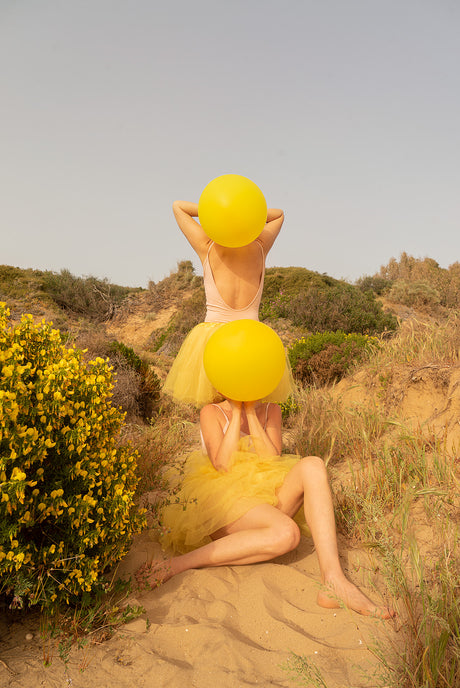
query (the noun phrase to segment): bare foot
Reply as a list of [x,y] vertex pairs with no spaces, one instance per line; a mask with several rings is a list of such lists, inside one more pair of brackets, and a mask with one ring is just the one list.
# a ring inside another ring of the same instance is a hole
[[171,578],[173,574],[171,570],[169,560],[157,560],[150,563],[145,563],[136,571],[135,576],[139,590],[150,590],[154,589]]
[[336,581],[332,579],[326,582],[323,589],[318,593],[317,602],[320,606],[327,608],[338,608],[344,606],[366,616],[373,616],[377,618],[386,619],[393,618],[396,614],[392,609],[382,606],[377,605],[373,602],[352,583],[344,577]]

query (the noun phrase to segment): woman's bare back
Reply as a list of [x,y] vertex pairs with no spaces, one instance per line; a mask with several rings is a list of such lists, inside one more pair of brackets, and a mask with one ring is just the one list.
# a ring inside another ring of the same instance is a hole
[[225,303],[233,309],[243,309],[251,303],[258,292],[264,268],[264,257],[259,242],[255,241],[248,245],[240,248],[228,248],[215,244],[211,248],[208,259],[217,289]]

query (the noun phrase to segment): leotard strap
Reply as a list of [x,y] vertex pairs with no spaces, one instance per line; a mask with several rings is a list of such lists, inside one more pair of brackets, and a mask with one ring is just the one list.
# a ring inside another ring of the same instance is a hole
[[265,419],[264,424],[264,430],[266,430],[266,426],[268,421],[268,413],[271,402],[267,402],[266,407]]
[[217,404],[211,404],[214,406],[219,409],[224,416],[226,420],[226,421],[225,425],[223,429],[223,433],[225,434],[228,428],[230,421],[227,415],[223,409],[222,408],[222,407]]

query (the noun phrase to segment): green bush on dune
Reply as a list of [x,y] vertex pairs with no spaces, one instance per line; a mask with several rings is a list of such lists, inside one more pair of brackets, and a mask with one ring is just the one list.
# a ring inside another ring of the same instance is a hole
[[314,332],[341,330],[345,332],[354,332],[364,334],[374,334],[387,330],[396,330],[397,322],[394,316],[383,311],[381,303],[377,301],[373,292],[369,291],[364,292],[360,289],[345,282],[301,268],[269,268],[266,272],[264,293],[260,311],[262,320],[269,319],[286,318],[295,326]]
[[296,340],[288,349],[288,354],[294,376],[302,385],[315,385],[319,386],[336,382],[346,375],[350,368],[362,359],[366,350],[378,344],[378,338],[355,333],[346,333],[340,330],[335,332],[319,332]]
[[397,303],[401,303],[428,311],[432,308],[438,314],[440,306],[447,309],[460,309],[460,265],[458,261],[453,263],[447,268],[443,268],[432,258],[416,258],[403,252],[398,260],[392,257],[387,264],[381,267],[379,273],[372,276],[365,276],[359,279],[356,284],[362,290],[371,290],[378,294],[383,294]]
[[65,311],[98,322],[106,321],[113,317],[116,308],[129,293],[142,290],[112,284],[106,279],[98,279],[94,277],[78,277],[71,274],[69,270],[61,270],[61,273],[47,272],[43,273],[42,280],[42,287],[45,293],[49,295],[57,305]]

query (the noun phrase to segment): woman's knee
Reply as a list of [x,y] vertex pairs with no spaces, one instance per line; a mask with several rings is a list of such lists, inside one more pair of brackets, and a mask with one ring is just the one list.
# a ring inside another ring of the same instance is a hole
[[283,554],[293,550],[298,546],[301,537],[300,530],[295,521],[288,517],[286,517],[275,526],[273,528],[273,535],[272,542],[274,549],[274,554],[277,555]]
[[314,456],[309,456],[301,459],[300,464],[301,469],[310,479],[314,476],[315,478],[324,477],[327,481],[327,472],[326,467],[324,461],[320,457]]

